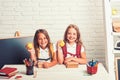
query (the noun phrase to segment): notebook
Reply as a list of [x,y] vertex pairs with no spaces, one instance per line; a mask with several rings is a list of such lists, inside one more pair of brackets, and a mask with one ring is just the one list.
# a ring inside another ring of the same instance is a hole
[[17,69],[18,68],[12,67],[5,67],[1,69],[0,70],[0,76],[5,76],[10,77],[14,75],[18,72]]

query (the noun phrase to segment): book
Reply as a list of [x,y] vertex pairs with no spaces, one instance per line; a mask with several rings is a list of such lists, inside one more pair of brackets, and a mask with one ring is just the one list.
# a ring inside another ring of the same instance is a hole
[[5,67],[1,69],[0,70],[0,76],[5,76],[10,77],[14,75],[18,72],[17,69],[18,68],[10,67]]
[[0,76],[0,80],[3,79],[8,79],[12,77],[13,76]]
[[76,62],[71,61],[66,63],[66,68],[78,68],[78,65],[80,65]]

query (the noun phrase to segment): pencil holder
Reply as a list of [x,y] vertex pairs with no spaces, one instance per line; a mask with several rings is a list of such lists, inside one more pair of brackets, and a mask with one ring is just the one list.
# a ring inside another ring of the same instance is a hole
[[29,75],[33,75],[34,71],[34,65],[29,65],[31,66],[26,66],[26,74]]
[[95,66],[91,66],[87,65],[87,70],[88,74],[96,74],[97,72],[98,66],[97,65]]
[[90,74],[96,74],[98,69],[98,62],[96,61],[89,61],[87,64],[87,73]]

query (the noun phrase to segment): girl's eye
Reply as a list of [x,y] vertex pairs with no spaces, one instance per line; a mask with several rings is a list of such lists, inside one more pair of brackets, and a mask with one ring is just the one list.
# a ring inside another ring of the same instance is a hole
[[42,40],[40,37],[38,40]]
[[38,38],[38,40],[43,40],[48,39],[46,37],[44,38]]
[[47,39],[45,36],[44,40]]
[[73,35],[76,35],[76,33],[73,33]]
[[76,35],[76,33],[68,33],[68,35]]

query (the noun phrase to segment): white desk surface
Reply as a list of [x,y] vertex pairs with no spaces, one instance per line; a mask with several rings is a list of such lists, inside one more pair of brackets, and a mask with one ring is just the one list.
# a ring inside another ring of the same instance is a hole
[[[14,76],[9,79],[6,80],[110,80],[109,77],[109,76],[103,65],[100,63],[99,62],[98,69],[98,70],[96,74],[92,75],[87,74],[86,69],[87,71],[86,65],[79,65],[79,67],[77,68],[67,68],[63,65],[56,65],[50,68],[46,69],[42,68],[38,68],[34,67],[34,70],[37,71],[37,75],[35,79],[33,76],[34,75],[27,75],[25,74],[26,70],[26,69],[25,65],[6,65],[3,67],[7,66],[11,67],[15,67],[17,68],[19,72]],[[22,76],[22,78],[20,79],[15,79],[16,76]],[[1,78],[0,80],[2,80]]]

